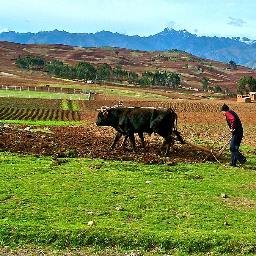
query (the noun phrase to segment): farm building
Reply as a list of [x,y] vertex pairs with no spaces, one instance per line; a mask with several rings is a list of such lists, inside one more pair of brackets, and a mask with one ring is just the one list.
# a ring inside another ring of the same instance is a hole
[[256,102],[256,92],[251,92],[250,91],[249,96],[252,102]]
[[237,97],[237,102],[243,102],[245,103],[256,102],[256,92],[249,92],[249,94],[245,95],[238,94]]
[[237,102],[251,103],[249,102],[251,102],[251,98],[248,96],[241,95],[237,95]]

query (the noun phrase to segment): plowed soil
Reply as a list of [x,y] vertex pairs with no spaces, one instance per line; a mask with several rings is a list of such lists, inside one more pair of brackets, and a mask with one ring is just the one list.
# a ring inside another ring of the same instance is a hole
[[[139,140],[137,138],[137,152],[133,151],[128,143],[125,149],[121,146],[122,141],[120,141],[115,150],[110,150],[110,146],[115,133],[115,131],[111,128],[97,127],[93,124],[85,127],[59,127],[51,128],[48,132],[37,130],[24,130],[25,127],[17,126],[12,126],[4,129],[0,135],[0,149],[25,154],[31,154],[39,156],[43,155],[52,156],[54,160],[64,157],[85,157],[118,160],[130,160],[148,163],[166,163],[173,164],[179,162],[202,162],[209,155],[209,151],[205,151],[201,149],[196,149],[187,144],[183,145],[176,143],[168,157],[164,156],[160,151],[160,147],[162,143],[162,138],[157,135],[146,135],[145,138],[147,144],[145,149],[141,148]],[[208,160],[214,160],[211,156]],[[56,161],[57,164],[61,162]]]

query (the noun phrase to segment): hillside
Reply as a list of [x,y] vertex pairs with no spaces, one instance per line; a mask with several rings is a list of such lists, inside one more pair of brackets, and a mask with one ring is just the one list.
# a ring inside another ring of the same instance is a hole
[[178,72],[181,76],[182,82],[182,86],[188,88],[202,88],[202,79],[207,78],[210,86],[220,86],[224,91],[227,90],[232,92],[236,92],[236,83],[243,75],[256,75],[256,71],[245,67],[239,66],[235,69],[231,69],[228,64],[199,58],[185,52],[177,51],[167,51],[163,52],[157,51],[151,52],[130,50],[118,48],[85,48],[60,45],[27,45],[4,42],[0,42],[0,81],[1,85],[29,85],[33,86],[39,84],[46,83],[50,81],[57,81],[56,78],[51,78],[45,72],[27,71],[21,70],[15,65],[15,61],[18,56],[33,55],[38,55],[48,60],[57,59],[70,64],[74,64],[80,61],[89,62],[96,65],[103,63],[107,63],[114,67],[119,64],[126,70],[133,71],[140,73],[145,71],[166,70],[172,72]]
[[13,31],[0,33],[0,41],[5,41],[29,44],[61,44],[84,47],[102,47],[104,46],[124,48],[136,50],[157,51],[163,51],[172,49],[176,49],[188,52],[199,57],[225,62],[232,60],[241,65],[252,67],[256,67],[256,43],[246,38],[237,38],[215,37],[199,36],[190,33],[185,30],[179,31],[171,29],[165,29],[165,30],[157,34],[146,37],[136,36],[129,36],[117,33],[113,33],[108,31],[103,31],[95,33],[69,33],[65,31],[60,31],[56,30],[52,31],[46,31],[35,33],[18,33]]

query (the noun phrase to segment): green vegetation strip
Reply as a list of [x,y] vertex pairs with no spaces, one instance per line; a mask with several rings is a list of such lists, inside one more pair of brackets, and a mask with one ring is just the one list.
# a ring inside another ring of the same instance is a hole
[[85,123],[86,122],[78,121],[58,121],[52,120],[54,121],[49,120],[45,121],[41,120],[34,121],[30,120],[0,120],[0,123],[15,124],[23,125],[36,126],[75,126],[84,125]]
[[40,246],[48,246],[77,248],[83,246],[98,246],[104,248],[117,246],[126,249],[140,248],[144,250],[151,250],[158,247],[164,250],[177,250],[187,253],[207,252],[226,253],[247,253],[256,251],[256,235],[255,231],[256,221],[256,182],[256,173],[251,169],[256,163],[255,157],[250,159],[245,169],[223,167],[216,164],[178,164],[173,166],[165,165],[148,165],[131,162],[110,161],[87,159],[67,159],[57,162],[48,157],[21,156],[3,152],[0,155],[0,246],[23,246],[27,244],[34,244]]
[[50,99],[66,99],[75,100],[84,99],[88,100],[88,95],[78,94],[70,94],[62,93],[48,92],[30,91],[26,91],[4,90],[0,90],[0,97],[4,97],[27,98],[31,98]]
[[113,96],[128,97],[138,99],[157,100],[164,100],[168,99],[168,97],[157,94],[152,93],[143,91],[141,91],[134,89],[135,90],[129,89],[118,89],[102,88],[102,87],[99,89],[95,89],[96,92],[101,93],[107,95]]
[[111,88],[110,86],[98,85],[89,85],[91,86],[85,85],[80,85],[54,84],[49,84],[52,86],[56,87],[69,88],[82,89],[94,91],[97,93],[103,94],[107,96],[116,96],[133,98],[137,99],[158,100],[164,100],[169,99],[169,97],[154,93],[142,90],[142,89],[134,87],[135,88],[114,88],[116,87]]

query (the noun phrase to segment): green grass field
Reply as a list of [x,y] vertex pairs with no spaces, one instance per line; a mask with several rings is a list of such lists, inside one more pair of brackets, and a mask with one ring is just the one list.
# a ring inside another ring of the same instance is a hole
[[30,98],[49,99],[63,99],[78,100],[83,99],[88,100],[88,96],[87,95],[77,94],[58,93],[50,92],[29,91],[20,91],[4,90],[0,90],[0,97],[5,97],[26,98]]
[[63,121],[49,120],[43,121],[45,120],[34,120],[36,121],[30,120],[0,120],[0,123],[13,124],[21,125],[34,126],[55,126],[77,126],[84,125],[87,123],[84,121]]
[[82,85],[70,84],[72,85],[64,84],[51,84],[51,86],[56,87],[69,88],[82,89],[91,90],[104,95],[109,96],[113,96],[126,97],[138,99],[153,100],[165,100],[170,98],[156,93],[147,91],[142,89],[136,88],[136,91],[132,88],[122,87],[118,88],[117,86],[111,86],[113,87],[101,85]]
[[16,155],[5,152],[0,152],[0,247],[8,246],[12,247],[29,245],[56,248],[80,248],[86,246],[92,246],[100,251],[109,248],[124,252],[130,250],[148,251],[155,255],[163,255],[167,253],[178,255],[204,255],[209,252],[213,255],[237,254],[247,255],[256,251],[256,235],[255,231],[256,221],[256,177],[255,168],[256,160],[255,156],[250,156],[247,165],[243,168],[232,168],[210,163],[201,164],[153,165],[149,165],[132,162],[124,162],[77,158],[64,160],[58,164],[49,157],[40,157]]
[[[56,87],[69,88],[92,90],[98,93],[108,96],[112,96],[127,97],[136,99],[153,100],[165,100],[170,98],[162,95],[141,90],[135,90],[124,88],[117,88],[113,87],[113,88],[101,86],[86,86],[86,87],[79,85],[72,85],[52,84]],[[25,98],[29,98],[52,99],[59,99],[82,100],[88,100],[89,95],[77,94],[58,93],[52,92],[29,91],[23,90],[25,91],[4,90],[0,90],[0,97],[8,97]]]
[[112,88],[114,89],[106,88],[102,88],[100,89],[96,89],[95,91],[103,94],[113,96],[126,97],[138,99],[151,100],[164,100],[169,99],[168,97],[153,93],[149,92],[136,90],[137,91],[130,89],[120,89]]

